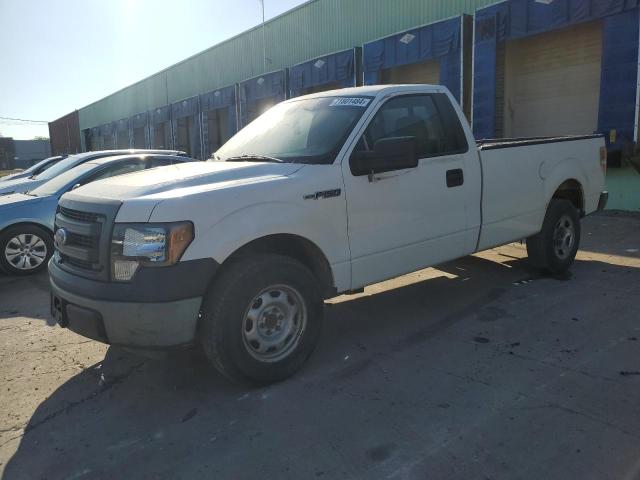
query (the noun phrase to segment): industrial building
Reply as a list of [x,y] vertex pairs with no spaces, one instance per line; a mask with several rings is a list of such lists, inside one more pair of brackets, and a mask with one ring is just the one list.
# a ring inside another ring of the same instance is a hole
[[364,84],[389,83],[439,83],[449,88],[470,119],[476,138],[604,133],[609,153],[608,185],[611,208],[640,210],[640,175],[632,165],[638,137],[639,0],[505,0],[497,3],[487,0],[313,0],[49,124],[54,153],[70,153],[70,148],[86,149],[145,147],[181,149],[204,160],[240,128],[278,101],[313,92]]
[[42,160],[51,156],[51,148],[49,139],[17,140],[10,137],[0,137],[0,170],[23,169],[28,168]]

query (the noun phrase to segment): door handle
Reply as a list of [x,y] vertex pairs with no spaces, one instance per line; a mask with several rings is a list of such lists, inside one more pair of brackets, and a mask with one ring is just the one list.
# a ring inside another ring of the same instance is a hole
[[462,169],[453,169],[446,172],[446,179],[447,187],[450,188],[459,186],[463,185],[464,181],[464,175]]

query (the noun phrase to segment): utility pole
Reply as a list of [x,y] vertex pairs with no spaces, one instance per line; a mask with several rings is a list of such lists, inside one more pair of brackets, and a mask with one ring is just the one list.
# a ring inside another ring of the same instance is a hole
[[262,12],[262,32],[263,54],[263,73],[266,73],[267,69],[266,45],[265,26],[265,15],[264,0],[259,0],[261,6]]

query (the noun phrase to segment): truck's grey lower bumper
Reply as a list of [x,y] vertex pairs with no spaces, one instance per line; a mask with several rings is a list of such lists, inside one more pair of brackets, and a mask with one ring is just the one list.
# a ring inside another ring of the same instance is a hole
[[601,211],[605,209],[607,204],[608,200],[609,193],[606,191],[602,192],[601,192],[597,208],[598,211]]
[[85,298],[61,289],[51,279],[51,313],[59,324],[83,336],[109,344],[137,348],[163,348],[187,345],[194,341],[197,323],[202,297],[198,297],[161,303],[120,302]]

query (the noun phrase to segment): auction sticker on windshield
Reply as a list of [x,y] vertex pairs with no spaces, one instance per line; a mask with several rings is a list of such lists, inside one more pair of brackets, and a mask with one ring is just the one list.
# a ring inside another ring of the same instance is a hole
[[335,99],[331,102],[330,106],[349,106],[366,107],[370,103],[370,99],[366,98],[358,97],[341,97]]

